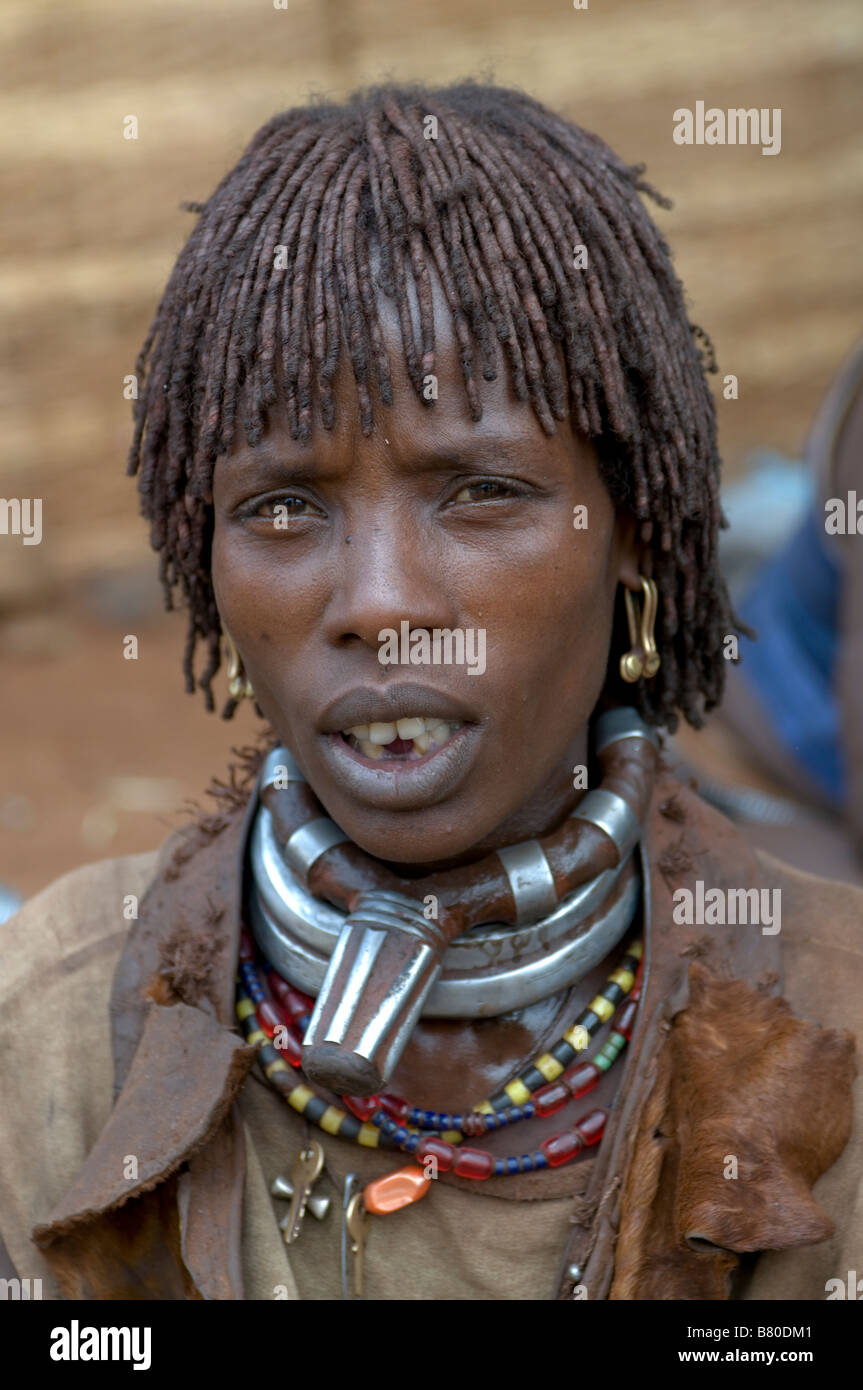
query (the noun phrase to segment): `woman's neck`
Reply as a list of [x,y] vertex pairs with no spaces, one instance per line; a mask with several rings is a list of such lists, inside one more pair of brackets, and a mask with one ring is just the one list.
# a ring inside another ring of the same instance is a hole
[[382,861],[396,875],[407,878],[420,878],[475,862],[500,848],[547,835],[570,815],[585,794],[586,786],[574,786],[576,779],[583,784],[587,778],[574,778],[574,768],[587,768],[588,732],[586,726],[576,737],[564,755],[557,761],[551,774],[518,810],[503,821],[489,834],[472,844],[461,854],[437,861],[414,863]]

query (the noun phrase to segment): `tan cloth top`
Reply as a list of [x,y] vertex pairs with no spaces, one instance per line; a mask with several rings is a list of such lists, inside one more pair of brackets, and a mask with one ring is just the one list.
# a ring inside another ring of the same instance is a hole
[[[112,1108],[112,1065],[108,1012],[112,977],[130,923],[123,916],[129,894],[141,899],[156,869],[156,852],[91,864],[61,878],[30,901],[1,929],[4,962],[0,997],[0,1233],[19,1277],[42,1279],[44,1297],[60,1296],[47,1262],[29,1238],[33,1225],[44,1222],[82,1165],[106,1123]],[[376,1218],[366,1247],[366,1297],[373,1299],[528,1299],[552,1297],[573,1211],[573,1199],[512,1201],[439,1183],[415,1207],[387,1218]],[[247,1165],[243,1210],[242,1259],[246,1298],[340,1298],[338,1191],[347,1170],[373,1177],[402,1160],[326,1139],[327,1175],[319,1186],[333,1197],[333,1210],[320,1226],[308,1215],[301,1239],[288,1253],[276,1224],[286,1207],[269,1196],[269,1184],[278,1172],[285,1173],[306,1132],[305,1124],[251,1074],[244,1084],[239,1103],[244,1122]],[[863,1268],[863,1082],[858,1076],[853,1135],[838,1160],[815,1184],[815,1197],[837,1226],[834,1236],[821,1244],[762,1255],[735,1295],[746,1299],[823,1299],[826,1281]],[[826,912],[810,919],[785,913],[782,934],[785,997],[798,1016],[854,1031],[863,1040],[863,933],[848,917],[837,923]],[[783,868],[784,879],[805,893],[830,886]]]

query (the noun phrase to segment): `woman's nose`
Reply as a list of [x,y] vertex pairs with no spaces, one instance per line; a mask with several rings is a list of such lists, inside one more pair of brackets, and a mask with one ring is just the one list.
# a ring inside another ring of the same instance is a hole
[[330,641],[343,644],[357,639],[376,650],[384,639],[381,635],[386,628],[400,632],[400,624],[407,620],[411,630],[453,627],[457,625],[458,617],[444,581],[442,558],[421,528],[392,517],[364,529],[355,527],[341,548],[336,582],[325,620],[326,635]]

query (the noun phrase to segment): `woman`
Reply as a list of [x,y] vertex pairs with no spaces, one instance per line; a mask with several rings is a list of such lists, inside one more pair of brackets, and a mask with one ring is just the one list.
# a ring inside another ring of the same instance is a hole
[[[718,454],[703,359],[664,245],[637,195],[662,199],[598,140],[516,92],[467,84],[438,91],[392,86],[274,118],[207,202],[175,269],[138,365],[139,397],[132,459],[168,599],[178,587],[190,613],[185,678],[208,699],[228,641],[230,702],[253,697],[270,729],[216,789],[220,808],[151,854],[84,868],[38,895],[7,928],[13,976],[5,991],[7,1107],[19,1123],[3,1140],[3,1234],[13,1268],[67,1295],[95,1298],[817,1298],[860,1257],[860,1226],[850,1221],[862,1144],[850,1103],[862,976],[856,944],[862,896],[751,853],[736,830],[662,769],[661,729],[699,720],[722,696],[725,639],[736,627],[717,568]],[[58,1029],[49,1067],[30,1040],[47,1015]]]

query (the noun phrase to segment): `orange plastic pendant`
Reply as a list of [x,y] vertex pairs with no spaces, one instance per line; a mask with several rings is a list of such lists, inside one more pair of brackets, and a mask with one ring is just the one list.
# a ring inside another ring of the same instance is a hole
[[432,1182],[417,1165],[409,1165],[395,1172],[374,1180],[365,1187],[363,1195],[364,1206],[367,1211],[374,1214],[383,1215],[397,1211],[418,1201],[424,1197]]

